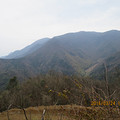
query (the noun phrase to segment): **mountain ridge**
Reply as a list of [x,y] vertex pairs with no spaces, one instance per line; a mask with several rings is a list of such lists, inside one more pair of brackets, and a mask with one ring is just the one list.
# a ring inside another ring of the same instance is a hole
[[17,50],[8,54],[8,55],[1,58],[5,59],[15,59],[19,58],[24,57],[27,55],[31,54],[32,53],[38,49],[50,39],[48,38],[44,38],[39,40],[38,40],[29,45],[24,48],[20,50]]
[[86,75],[86,70],[90,68],[91,66],[96,64],[99,61],[105,59],[111,55],[116,53],[120,51],[120,31],[119,31],[111,30],[113,31],[102,32],[104,33],[92,32],[84,32],[70,33],[59,36],[54,37],[49,40],[43,45],[31,54],[29,54],[21,58],[17,59],[12,59],[8,60],[0,59],[0,78],[1,76],[0,84],[4,84],[7,83],[10,78],[14,76],[17,76],[20,81],[22,81],[31,77],[38,75],[42,73],[46,73],[51,70],[53,70],[57,72],[62,72],[65,74],[71,75],[73,74]]

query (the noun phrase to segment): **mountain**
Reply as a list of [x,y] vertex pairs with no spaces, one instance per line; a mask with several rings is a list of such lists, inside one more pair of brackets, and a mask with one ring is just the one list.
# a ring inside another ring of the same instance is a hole
[[95,78],[103,80],[101,79],[104,79],[105,75],[105,65],[107,67],[108,75],[109,80],[113,80],[117,78],[116,77],[118,78],[118,75],[120,78],[120,52],[118,52],[114,54],[105,59],[101,62],[97,64],[93,70],[91,71],[90,75]]
[[38,40],[33,43],[30,45],[20,50],[15,51],[4,57],[2,58],[7,59],[14,59],[23,57],[28,55],[34,52],[47,42],[49,39],[50,38],[45,38]]
[[[0,59],[0,84],[1,86],[5,86],[5,85],[11,77],[16,76],[21,81],[25,80],[24,79],[36,76],[42,73],[46,73],[51,70],[57,71],[58,72],[62,72],[65,74],[71,75],[73,74],[86,75],[86,70],[90,71],[91,66],[93,71],[96,67],[99,62],[99,64],[105,59],[106,59],[113,54],[114,54],[120,51],[120,31],[113,30],[105,32],[101,33],[97,32],[83,32],[85,31],[74,33],[70,33],[59,36],[54,37],[47,42],[36,50],[34,51],[33,52],[31,48],[32,53],[25,56],[21,58],[15,59]],[[119,57],[118,60],[119,62]]]

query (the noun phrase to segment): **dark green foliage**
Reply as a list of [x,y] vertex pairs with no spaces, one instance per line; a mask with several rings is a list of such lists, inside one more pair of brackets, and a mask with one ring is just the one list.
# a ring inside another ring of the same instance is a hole
[[11,78],[8,84],[7,89],[10,90],[15,88],[18,84],[17,78],[14,76],[15,77]]

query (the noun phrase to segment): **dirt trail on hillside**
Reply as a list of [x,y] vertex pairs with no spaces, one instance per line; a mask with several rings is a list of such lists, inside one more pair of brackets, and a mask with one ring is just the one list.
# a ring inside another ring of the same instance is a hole
[[85,70],[86,73],[88,74],[96,68],[99,64],[100,63],[97,63]]

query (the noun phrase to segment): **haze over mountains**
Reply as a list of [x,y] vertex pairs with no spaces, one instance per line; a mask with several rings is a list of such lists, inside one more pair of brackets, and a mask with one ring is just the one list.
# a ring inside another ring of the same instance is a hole
[[38,40],[33,43],[34,44],[29,45],[21,50],[17,50],[2,58],[7,59],[14,59],[23,57],[32,53],[38,49],[45,43],[50,39],[48,38],[44,38],[39,40]]
[[[108,69],[110,69],[116,66],[116,67],[120,65],[120,31],[114,30],[113,30],[101,33],[97,32],[83,32],[85,31],[74,33],[70,33],[59,36],[57,36],[51,39],[47,38],[37,41],[31,45],[19,51],[14,52],[9,55],[4,58],[6,59],[0,59],[0,86],[4,86],[8,81],[11,77],[16,76],[21,81],[27,78],[33,77],[40,74],[41,73],[46,73],[51,70],[54,70],[58,72],[62,72],[69,75],[76,74],[85,75],[86,73],[85,71],[90,68],[96,64],[100,64],[104,59],[106,60],[111,57],[112,57],[110,64],[112,64],[112,67]],[[93,67],[90,71],[95,71],[93,70],[97,68]]]

